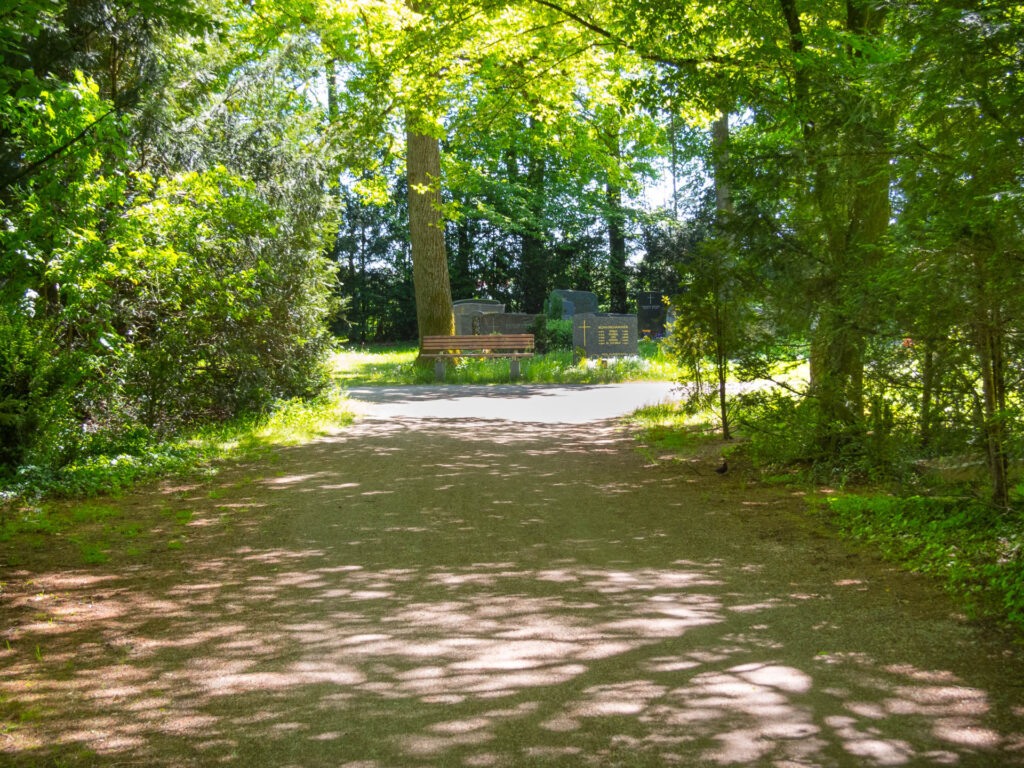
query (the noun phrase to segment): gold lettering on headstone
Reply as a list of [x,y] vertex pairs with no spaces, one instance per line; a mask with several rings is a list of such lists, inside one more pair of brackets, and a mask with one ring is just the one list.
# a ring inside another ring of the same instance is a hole
[[615,326],[597,326],[598,337],[597,342],[599,346],[615,346],[627,344],[629,339],[629,325],[617,325]]

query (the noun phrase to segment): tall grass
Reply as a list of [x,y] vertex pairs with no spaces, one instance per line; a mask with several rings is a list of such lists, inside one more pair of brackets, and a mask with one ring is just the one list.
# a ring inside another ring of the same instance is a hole
[[[675,380],[679,378],[680,371],[655,341],[640,341],[638,356],[573,362],[573,353],[568,350],[559,350],[522,359],[520,363],[521,375],[519,381],[524,383],[593,384],[645,380]],[[433,366],[416,366],[417,347],[411,345],[389,347],[373,347],[345,350],[335,355],[333,362],[336,380],[345,385],[402,385],[435,383]],[[466,358],[446,368],[445,382],[451,384],[495,384],[510,382],[510,361],[506,359]]]
[[334,355],[331,361],[334,379],[342,385],[390,384],[408,384],[415,383],[415,373],[412,366],[419,349],[413,344],[401,344],[390,346],[372,346],[346,348]]

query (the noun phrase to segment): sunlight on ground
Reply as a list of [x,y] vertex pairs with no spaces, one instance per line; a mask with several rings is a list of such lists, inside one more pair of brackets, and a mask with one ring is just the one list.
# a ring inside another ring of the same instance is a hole
[[769,505],[738,507],[719,484],[690,489],[691,479],[666,468],[644,468],[610,425],[395,419],[366,421],[332,437],[282,451],[273,473],[242,483],[227,480],[142,500],[185,520],[190,542],[174,555],[156,552],[128,565],[13,574],[17,588],[5,585],[5,625],[0,654],[0,761],[16,765],[184,765],[408,767],[430,765],[559,768],[566,766],[664,765],[987,766],[1024,763],[1024,711],[996,683],[1011,670],[965,626],[901,603],[894,592],[906,585],[894,575],[815,538],[800,551]]
[[417,355],[417,348],[413,346],[401,346],[390,349],[369,347],[365,349],[349,348],[332,355],[331,364],[335,379],[343,384],[354,383],[368,384],[377,383],[392,383],[397,378],[402,378],[395,369],[410,368]]
[[[588,754],[601,763],[625,751],[686,763],[692,756],[719,765],[816,763],[835,746],[864,765],[972,764],[970,756],[1000,747],[1002,737],[982,724],[991,707],[984,692],[965,685],[950,673],[879,663],[863,654],[810,658],[800,667],[779,661],[764,631],[785,604],[763,604],[742,638],[726,626],[723,611],[733,599],[719,563],[687,563],[668,568],[613,570],[568,561],[548,571],[524,570],[513,562],[385,569],[330,565],[323,551],[241,550],[231,559],[196,564],[200,573],[158,593],[124,592],[116,581],[55,574],[36,582],[54,607],[77,596],[78,611],[55,622],[23,625],[2,657],[8,672],[0,688],[32,717],[9,731],[2,750],[10,756],[47,745],[37,729],[74,715],[61,740],[109,757],[132,754],[140,760],[155,737],[190,735],[196,759],[212,761],[257,741],[268,756],[298,739],[313,743],[337,740],[338,758],[359,758],[331,733],[338,722],[348,734],[388,710],[394,713],[376,750],[388,754],[377,766],[434,758],[469,765],[509,765],[509,749],[555,766],[566,754]],[[110,629],[106,636],[76,638],[78,627],[101,618]],[[23,652],[26,641],[48,649],[42,662]],[[77,641],[56,652],[61,635]]]

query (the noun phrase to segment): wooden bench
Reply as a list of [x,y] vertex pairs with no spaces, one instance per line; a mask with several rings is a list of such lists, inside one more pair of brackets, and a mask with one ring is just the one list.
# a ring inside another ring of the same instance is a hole
[[509,358],[511,362],[511,380],[517,379],[520,373],[519,358],[533,357],[534,341],[534,334],[493,334],[487,335],[423,336],[420,357],[435,359],[435,375],[438,381],[444,381],[445,361],[462,357],[485,358]]

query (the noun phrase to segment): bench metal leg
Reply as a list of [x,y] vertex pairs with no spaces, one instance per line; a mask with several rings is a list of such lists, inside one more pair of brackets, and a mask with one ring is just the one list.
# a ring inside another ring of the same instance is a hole
[[510,363],[510,377],[513,382],[518,379],[520,375],[520,362],[519,358],[511,358]]
[[446,364],[443,359],[439,359],[435,361],[434,367],[435,377],[437,381],[442,382],[445,380],[445,370]]

